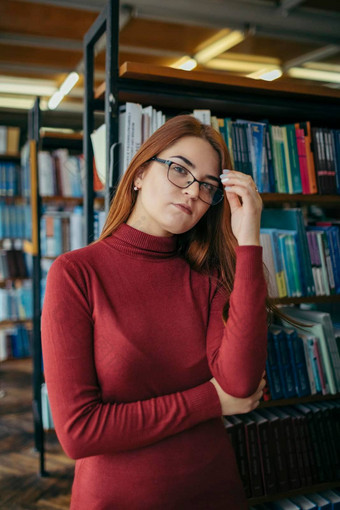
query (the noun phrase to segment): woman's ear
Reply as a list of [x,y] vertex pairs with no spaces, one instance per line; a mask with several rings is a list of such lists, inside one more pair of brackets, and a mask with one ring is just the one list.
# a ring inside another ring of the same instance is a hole
[[138,188],[136,189],[140,189],[142,185],[143,177],[144,179],[144,174],[146,170],[145,168],[140,168],[136,174],[134,181],[134,186]]

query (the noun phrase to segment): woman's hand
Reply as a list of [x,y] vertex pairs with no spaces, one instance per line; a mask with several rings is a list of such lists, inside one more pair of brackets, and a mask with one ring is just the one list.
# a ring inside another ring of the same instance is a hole
[[239,245],[260,245],[260,225],[262,206],[263,206],[261,197],[252,178],[244,173],[232,170],[224,170],[220,177],[225,190],[227,199],[229,203],[231,211],[231,225],[233,233],[237,240]]
[[240,398],[234,397],[224,392],[220,385],[218,383],[214,377],[210,381],[215,387],[220,400],[222,411],[222,415],[226,415],[243,414],[247,413],[255,409],[259,404],[259,402],[263,394],[263,389],[266,385],[266,381],[263,374],[262,378],[256,392],[252,395],[248,397],[244,398]]

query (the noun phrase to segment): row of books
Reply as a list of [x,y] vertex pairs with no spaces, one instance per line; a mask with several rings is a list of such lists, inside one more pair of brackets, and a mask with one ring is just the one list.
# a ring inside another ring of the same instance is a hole
[[31,210],[31,205],[11,204],[0,203],[0,239],[12,238],[31,239],[32,235]]
[[[294,306],[286,306],[280,308],[283,313],[295,320],[308,326],[293,326],[301,341],[294,346],[291,358],[295,365],[296,377],[293,373],[293,379],[301,377],[300,386],[300,391],[297,392],[297,396],[302,396],[303,391],[302,370],[300,370],[303,364],[303,357],[305,358],[307,373],[310,386],[311,394],[323,393],[323,395],[330,394],[335,394],[340,391],[340,355],[339,330],[332,321],[330,313],[323,311],[302,309]],[[289,378],[289,362],[286,355],[281,355],[282,364],[288,369],[283,372],[284,385],[287,389],[283,389],[283,397],[286,398],[293,396],[288,389],[287,379]],[[283,326],[288,326],[291,331],[292,327],[282,319]],[[294,332],[291,336],[295,336]]]
[[246,414],[224,417],[224,424],[233,446],[240,474],[247,497],[256,497],[285,492],[289,490],[310,486],[314,484],[340,479],[340,461],[338,448],[340,401],[336,400],[328,402],[311,403],[292,406],[261,408]]
[[[309,194],[333,194],[340,193],[340,130],[312,127],[309,121],[280,126],[270,124],[267,120],[255,121],[243,119],[219,118],[211,114],[210,110],[195,109],[191,114],[204,123],[212,125],[224,138],[229,150],[234,168],[252,176],[260,192],[298,193]],[[120,107],[119,121],[120,165],[120,177],[124,173],[134,155],[149,136],[166,121],[166,117],[161,111],[157,111],[151,106],[144,107],[140,104],[128,102]],[[92,139],[96,164],[99,175],[105,175],[105,159],[102,155],[105,151],[105,124],[93,134]]]
[[47,196],[82,197],[84,193],[84,180],[85,168],[83,155],[76,156],[70,155],[68,149],[58,149],[51,153],[47,151],[38,151],[38,158],[39,186],[40,196]]
[[16,155],[19,153],[20,133],[20,128],[18,127],[0,125],[0,154],[7,154]]
[[8,359],[13,359],[29,357],[32,355],[32,329],[27,328],[23,325],[19,325],[11,328],[6,327],[0,328],[0,361]]
[[0,249],[0,281],[2,280],[18,278],[28,278],[32,277],[32,270],[31,255],[20,250],[21,249]]
[[269,272],[269,293],[271,297],[296,297],[318,295],[340,294],[340,237],[339,224],[337,220],[321,221],[314,224],[305,226],[302,210],[297,208],[285,209],[275,209],[265,208],[262,213],[261,222],[261,242],[263,249],[263,256],[264,262]]
[[40,224],[41,246],[41,256],[55,257],[67,251],[77,249],[85,246],[84,231],[84,227],[83,206],[77,206],[60,210],[51,206],[44,206]]
[[20,320],[31,319],[33,314],[32,297],[32,280],[24,280],[14,287],[12,286],[8,288],[0,288],[0,321],[13,320]]
[[7,161],[2,163],[0,160],[0,196],[20,196],[22,193],[22,169],[20,165],[14,162]]
[[338,490],[328,490],[309,493],[306,495],[298,495],[290,498],[286,498],[272,502],[250,507],[250,510],[340,510],[340,484]]

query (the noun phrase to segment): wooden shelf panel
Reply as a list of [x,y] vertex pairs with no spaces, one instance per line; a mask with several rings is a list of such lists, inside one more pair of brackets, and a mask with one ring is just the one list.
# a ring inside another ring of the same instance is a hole
[[340,488],[340,481],[331,481],[333,482],[328,482],[316,484],[312,486],[303,487],[296,489],[291,490],[284,493],[280,493],[276,494],[263,496],[255,498],[249,498],[248,502],[250,506],[264,503],[281,499],[286,498],[292,497],[300,495],[322,491]]
[[32,326],[32,320],[30,319],[12,319],[14,320],[10,320],[0,321],[0,327],[11,327],[16,324],[25,324],[29,326]]
[[265,401],[261,401],[260,408],[264,408],[280,406],[287,406],[299,404],[318,402],[328,400],[326,401],[340,399],[340,393],[338,393],[334,395],[327,394],[329,395],[320,395],[322,394],[315,395],[311,395],[303,397],[298,397],[287,399],[282,399]]
[[57,131],[51,130],[53,131],[45,130],[41,130],[40,135],[41,139],[46,139],[67,140],[82,140],[83,138],[83,134],[78,132],[70,133],[59,131],[61,132]]
[[317,204],[325,206],[340,205],[340,195],[326,195],[314,194],[312,195],[278,193],[261,193],[261,197],[264,203],[264,204],[279,203],[282,205],[282,203],[289,202],[289,203],[296,202],[304,204]]
[[74,204],[82,204],[83,202],[83,198],[81,197],[74,197],[54,196],[42,196],[41,198],[43,203],[46,204],[50,203],[59,202]]
[[6,153],[4,154],[0,154],[0,160],[8,161],[9,160],[20,160],[20,154],[10,154]]
[[[278,93],[295,96],[317,96],[318,100],[322,98],[336,98],[340,100],[340,92],[335,89],[326,90],[320,86],[311,86],[284,84],[277,82],[268,82],[261,80],[256,80],[230,75],[226,73],[209,71],[185,71],[163,66],[158,66],[147,64],[129,62],[125,62],[119,69],[119,77],[123,79],[138,80],[152,82],[173,84],[174,83],[192,87],[218,88],[241,89],[244,91],[266,94]],[[105,81],[95,90],[95,99],[103,99],[105,92]]]

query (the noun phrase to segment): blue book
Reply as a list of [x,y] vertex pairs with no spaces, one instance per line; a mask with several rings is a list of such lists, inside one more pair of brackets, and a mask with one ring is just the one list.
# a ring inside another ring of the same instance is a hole
[[262,211],[261,222],[261,228],[273,228],[287,230],[291,230],[297,232],[297,246],[300,271],[303,280],[301,281],[303,294],[307,296],[311,295],[315,295],[315,288],[310,255],[302,211],[298,208],[286,209],[272,209],[266,208]]
[[302,495],[299,495],[294,497],[288,498],[297,505],[302,510],[316,510],[317,508],[316,504],[311,501],[306,497]]
[[281,328],[275,326],[271,326],[270,329],[273,339],[273,341],[277,358],[280,376],[283,392],[285,398],[290,398],[296,396],[296,392],[293,371],[291,362],[287,343],[284,332]]
[[269,386],[272,399],[280,399],[284,396],[280,373],[279,369],[277,356],[276,351],[274,344],[273,337],[270,331],[268,331],[268,340],[267,353],[266,370],[268,381]]
[[284,328],[283,331],[286,337],[290,357],[292,366],[295,384],[296,392],[298,397],[306,396],[311,394],[311,390],[309,382],[304,349],[303,345],[303,341],[298,335],[297,331],[293,328]]
[[319,510],[332,510],[332,503],[327,499],[326,499],[319,494],[317,493],[311,493],[313,494],[308,494],[307,498],[311,501],[316,504],[316,509]]
[[269,508],[275,510],[300,510],[300,507],[295,504],[294,502],[289,499],[282,499],[274,502],[269,503]]
[[333,490],[328,490],[326,491],[322,491],[321,490],[320,495],[331,502],[332,506],[332,510],[340,510],[340,493],[337,492]]

